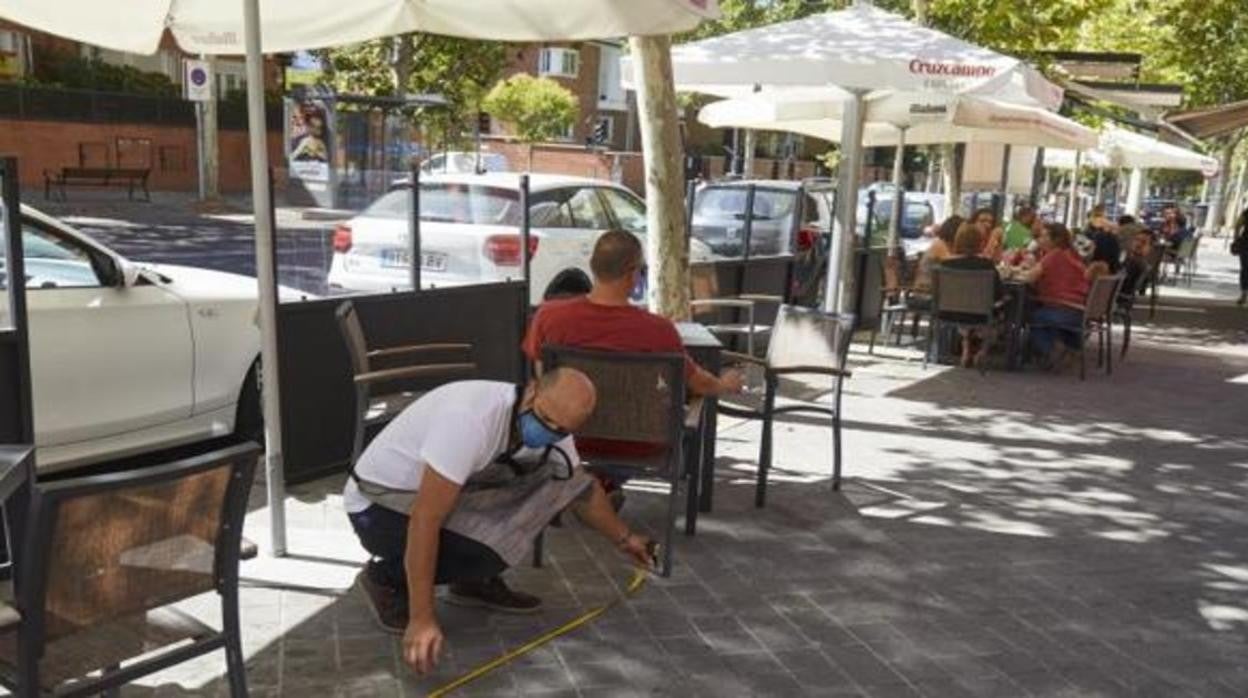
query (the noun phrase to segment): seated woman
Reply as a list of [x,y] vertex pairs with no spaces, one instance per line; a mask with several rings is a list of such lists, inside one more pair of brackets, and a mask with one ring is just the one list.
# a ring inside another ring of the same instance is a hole
[[[980,253],[984,249],[982,229],[978,226],[964,223],[958,230],[953,245],[953,254],[940,265],[942,269],[975,270],[992,271],[995,283],[994,298],[999,301],[1003,295],[1003,286],[993,261]],[[990,347],[995,337],[995,332],[990,329],[973,330],[969,329],[959,329],[962,337],[961,366],[969,368],[973,365],[982,371]],[[973,343],[978,343],[979,349],[972,354]]]
[[1086,268],[1081,258],[1072,248],[1072,236],[1068,228],[1057,222],[1046,226],[1038,242],[1045,252],[1036,265],[1023,272],[1022,279],[1033,286],[1037,302],[1029,317],[1033,350],[1049,368],[1054,366],[1067,347],[1077,350],[1082,340],[1081,324],[1089,287]]
[[921,258],[919,264],[913,288],[918,291],[930,292],[932,281],[932,269],[952,255],[952,251],[957,231],[961,228],[965,221],[961,216],[952,215],[942,223],[931,245]]

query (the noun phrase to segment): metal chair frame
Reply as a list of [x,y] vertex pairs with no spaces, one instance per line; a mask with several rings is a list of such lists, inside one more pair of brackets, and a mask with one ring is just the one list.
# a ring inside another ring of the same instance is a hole
[[[702,419],[700,400],[691,411],[686,409],[685,356],[673,353],[618,352],[549,345],[543,348],[542,361],[546,371],[562,366],[583,370],[594,381],[593,363],[655,367],[665,377],[667,392],[672,398],[667,405],[643,405],[646,410],[658,410],[666,414],[663,445],[662,464],[658,469],[626,458],[605,458],[601,464],[660,474],[666,477],[670,489],[663,551],[662,576],[670,576],[672,563],[675,524],[681,479],[686,479],[687,500],[685,534],[695,534],[698,509],[699,457],[686,457],[686,439],[690,438],[688,432],[696,430]],[[634,400],[647,394],[640,391],[624,391],[604,396],[600,390],[599,405],[606,400]],[[616,439],[627,438],[616,432],[596,434],[592,420],[578,435]]]
[[[765,506],[767,482],[773,455],[773,422],[776,415],[803,413],[830,416],[833,435],[833,491],[841,488],[842,459],[841,426],[843,381],[853,375],[845,368],[855,320],[852,315],[828,314],[818,310],[782,304],[777,316],[776,331],[766,359],[725,351],[725,358],[759,366],[763,369],[765,389],[762,409],[748,409],[726,405],[721,399],[718,409],[719,413],[734,417],[762,421],[762,431],[755,497],[756,508]],[[774,356],[776,347],[781,345],[787,330],[786,323],[803,319],[814,319],[820,322],[835,322],[837,333],[832,361],[836,365],[792,365],[779,363],[781,357]],[[821,375],[833,378],[833,407],[802,404],[775,407],[780,378],[796,375]]]
[[[0,682],[19,696],[40,695],[40,665],[47,637],[46,597],[49,565],[58,552],[51,544],[61,505],[76,498],[172,482],[229,465],[231,470],[223,501],[214,549],[213,584],[222,601],[223,630],[176,646],[123,667],[101,667],[103,674],[73,682],[53,694],[61,698],[102,694],[115,697],[121,685],[220,649],[226,650],[227,678],[232,698],[244,698],[248,695],[241,637],[238,594],[240,541],[247,500],[261,448],[251,442],[163,465],[126,472],[98,475],[33,486],[29,512],[23,523],[21,557],[17,570],[16,611],[21,620],[0,632],[17,632],[17,662],[13,676],[0,676]],[[155,607],[161,607],[175,601],[163,599]]]

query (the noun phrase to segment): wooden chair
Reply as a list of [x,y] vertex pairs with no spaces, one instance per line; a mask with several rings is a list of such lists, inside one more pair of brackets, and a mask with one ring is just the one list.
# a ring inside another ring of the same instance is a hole
[[577,432],[577,437],[648,443],[655,446],[653,456],[606,456],[600,461],[588,460],[589,466],[608,466],[662,477],[669,485],[668,511],[664,539],[662,575],[670,576],[680,484],[683,479],[687,482],[686,535],[695,534],[698,508],[698,457],[686,457],[686,441],[697,428],[701,419],[700,401],[689,410],[686,406],[685,358],[682,354],[616,352],[548,346],[543,349],[543,368],[548,371],[558,367],[574,368],[585,373],[595,384],[598,396],[597,406],[587,423]]
[[[854,325],[854,316],[830,314],[817,310],[783,304],[779,311],[775,328],[765,359],[724,351],[725,358],[754,364],[763,367],[765,386],[763,404],[758,410],[727,405],[721,400],[718,411],[729,416],[762,421],[762,430],[755,500],[756,507],[764,507],[768,475],[772,463],[774,418],[778,415],[797,413],[812,413],[830,416],[833,433],[833,489],[840,489],[842,462],[841,433],[841,401],[843,380],[852,375],[845,367]],[[800,404],[777,407],[776,400],[780,378],[794,375],[820,375],[833,377],[832,406]]]
[[[238,586],[240,534],[260,447],[247,443],[165,465],[36,485],[24,524],[16,580],[16,607],[0,605],[0,681],[18,696],[53,695],[59,696],[116,695],[120,685],[222,648],[226,651],[227,681],[233,698],[248,696],[240,633]],[[174,603],[214,590],[221,597],[222,629],[218,630],[170,607]]]
[[933,272],[933,297],[932,316],[929,324],[928,345],[924,355],[924,367],[938,348],[942,325],[954,326],[960,329],[989,329],[995,326],[997,305],[996,294],[997,274],[994,270],[956,269],[937,267]]
[[[406,390],[384,390],[397,382],[419,379],[433,380],[472,377],[478,368],[471,360],[472,344],[449,343],[410,345],[370,349],[353,303],[348,300],[339,306],[336,312],[338,325],[350,357],[356,391],[356,414],[351,462],[353,466],[363,451],[365,436],[369,428],[387,422],[422,395],[424,391]],[[435,363],[415,363],[411,360],[429,355],[463,357],[459,361]]]

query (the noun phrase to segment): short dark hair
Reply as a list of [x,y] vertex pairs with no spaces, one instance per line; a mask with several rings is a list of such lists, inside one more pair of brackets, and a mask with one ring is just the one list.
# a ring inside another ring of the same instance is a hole
[[1124,214],[1119,217],[1117,223],[1121,226],[1131,225],[1136,223],[1135,217],[1129,214]]
[[1062,249],[1067,249],[1071,247],[1072,243],[1072,236],[1070,231],[1063,223],[1054,222],[1046,225],[1045,228],[1050,240],[1055,247]]
[[1015,219],[1020,219],[1029,215],[1033,215],[1037,212],[1034,207],[1030,205],[1025,204],[1018,207],[1015,212]]
[[642,267],[644,258],[642,247],[636,236],[625,230],[610,230],[598,236],[590,261],[591,271],[596,279],[604,281],[614,281],[619,280],[637,271]]
[[980,216],[986,214],[992,217],[995,223],[996,215],[992,208],[984,207],[975,210],[969,219],[972,223],[977,221]]

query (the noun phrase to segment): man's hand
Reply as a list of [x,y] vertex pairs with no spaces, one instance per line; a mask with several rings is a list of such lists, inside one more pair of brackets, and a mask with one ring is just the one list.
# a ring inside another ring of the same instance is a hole
[[722,372],[719,378],[721,394],[734,394],[739,393],[743,390],[745,383],[745,373],[739,369],[729,369]]
[[634,562],[646,569],[653,569],[655,562],[650,555],[649,550],[650,539],[641,535],[630,533],[620,544],[620,550],[633,559]]
[[420,675],[427,674],[435,668],[440,658],[444,637],[441,629],[435,620],[421,621],[411,619],[406,629],[403,641],[403,657],[407,664]]

